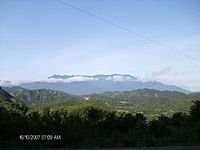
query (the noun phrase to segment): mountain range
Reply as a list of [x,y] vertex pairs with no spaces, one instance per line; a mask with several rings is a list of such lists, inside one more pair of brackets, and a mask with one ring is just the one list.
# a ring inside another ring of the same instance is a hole
[[[91,75],[93,76],[85,75],[54,75],[47,78],[49,79],[27,82],[19,83],[18,85],[24,88],[31,89],[31,90],[36,89],[46,89],[57,90],[76,95],[81,95],[97,93],[101,93],[109,91],[125,91],[141,89],[147,88],[150,89],[154,89],[164,91],[166,90],[171,91],[177,91],[187,93],[191,92],[180,87],[173,85],[169,85],[156,81],[150,81],[144,82],[133,76],[128,74],[122,74],[100,75]],[[12,86],[12,84],[9,85]]]
[[[191,146],[199,144],[200,118],[199,120],[200,110],[200,101],[191,102],[193,98],[199,101],[200,93],[194,93],[186,94],[178,92],[151,90],[153,89],[143,89],[132,91],[110,92],[81,96],[76,96],[84,99],[77,101],[67,98],[68,95],[62,92],[44,89],[34,90],[28,90],[20,87],[4,88],[0,88],[0,147],[4,149],[10,149],[45,148],[48,146],[48,148],[79,148],[77,145],[82,149],[90,147],[106,148],[111,146],[116,148],[116,142],[118,147],[132,146],[138,142],[136,146],[141,147],[141,143],[150,146],[149,143],[156,146],[186,146],[186,144]],[[30,142],[18,142],[20,137],[21,140],[26,140],[29,134],[40,135],[58,135],[62,136],[63,141],[59,142],[51,140],[47,140]],[[51,105],[41,107],[29,107],[25,100],[30,100],[34,103],[41,104],[45,101]],[[21,104],[16,102],[17,99],[23,101],[26,105]],[[60,97],[65,97],[63,102],[60,101]],[[177,141],[177,138],[179,143],[173,143]],[[20,135],[25,132],[24,136]],[[8,91],[7,93],[4,89]],[[126,144],[131,141],[131,143]]]
[[155,118],[162,114],[167,115],[165,116],[170,116],[177,112],[183,112],[188,113],[191,105],[194,100],[200,100],[200,93],[193,93],[187,94],[179,92],[173,91],[162,91],[151,89],[142,89],[130,91],[123,91],[107,92],[99,94],[82,95],[82,96],[68,94],[60,91],[43,89],[31,90],[22,88],[22,87],[17,86],[15,87],[3,87],[0,93],[4,99],[9,99],[6,101],[10,101],[10,99],[14,99],[19,101],[28,107],[34,108],[35,107],[49,107],[53,110],[59,110],[64,109],[62,110],[72,111],[79,110],[86,107],[90,106],[103,109],[104,108],[107,110],[114,110],[118,112],[123,112],[130,113],[134,114],[140,112],[144,113],[148,118]]
[[21,102],[27,106],[31,107],[38,106],[45,106],[52,105],[56,103],[60,103],[68,101],[77,101],[81,99],[81,97],[65,93],[60,91],[43,89],[39,89],[31,90],[23,88],[19,86],[16,86],[12,87],[3,87],[3,88],[6,92],[3,93],[7,93],[7,92],[12,96],[20,100],[21,100]]

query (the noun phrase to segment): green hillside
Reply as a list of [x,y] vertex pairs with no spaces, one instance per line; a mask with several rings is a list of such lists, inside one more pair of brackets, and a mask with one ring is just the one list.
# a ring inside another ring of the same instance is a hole
[[26,106],[33,107],[33,110],[35,106],[45,107],[48,106],[53,110],[64,109],[62,110],[73,111],[83,109],[87,107],[94,106],[95,108],[99,108],[107,110],[110,109],[114,110],[118,112],[123,112],[135,114],[138,113],[142,113],[149,119],[156,118],[161,115],[172,116],[174,113],[179,112],[188,113],[191,105],[192,105],[192,101],[200,99],[200,93],[195,93],[187,94],[179,92],[173,91],[162,91],[150,89],[143,89],[131,91],[107,92],[100,94],[94,94],[82,96],[76,96],[64,93],[59,91],[42,89],[34,90],[29,90],[19,87],[14,87],[10,88],[4,88],[10,94],[23,102]]
[[134,113],[132,114],[139,113],[137,112],[143,113],[149,118],[156,118],[160,115],[162,114],[167,116],[171,116],[175,113],[177,112],[181,112],[188,113],[193,100],[195,100],[199,99],[200,95],[200,93],[196,93],[186,94],[180,92],[162,91],[155,90],[149,89],[142,89],[133,91],[115,92],[105,92],[107,93],[89,95],[86,97],[90,98],[103,101],[109,106],[117,111],[121,112]]
[[28,107],[24,106],[22,102],[16,98],[12,96],[8,93],[5,91],[0,87],[0,109],[3,111],[16,112],[20,114],[23,114],[27,112],[28,111]]
[[82,99],[80,97],[64,93],[64,92],[53,90],[42,89],[34,90],[30,90],[19,87],[15,87],[7,88],[9,87],[4,87],[4,91],[5,89],[11,95],[21,100],[26,105],[30,107],[39,106],[47,106],[52,104],[64,102],[69,101],[75,100],[74,101]]
[[104,103],[100,101],[92,100],[84,100],[80,101],[68,101],[66,102],[53,105],[50,105],[49,107],[51,111],[63,110],[65,111],[72,112],[76,112],[84,110],[85,108],[92,107],[97,109],[101,109],[106,111],[110,111],[113,110],[113,109],[109,107]]
[[[111,109],[105,104],[100,101],[93,100],[91,98],[84,97],[88,100],[78,101],[69,101],[62,103],[51,105],[48,107],[36,107],[29,108],[23,105],[20,105],[10,99],[17,99],[10,95],[2,89],[0,89],[0,148],[3,149],[34,149],[38,148],[42,149],[53,148],[64,148],[62,149],[71,148],[116,148],[151,147],[174,146],[190,146],[199,145],[200,132],[200,101],[194,101],[188,114],[180,113],[175,113],[170,117],[161,115],[155,120],[151,120],[147,121],[145,115],[141,114],[121,113],[117,113]],[[47,137],[53,137],[57,135],[62,138],[58,139],[48,140]],[[34,138],[30,138],[32,134]]]

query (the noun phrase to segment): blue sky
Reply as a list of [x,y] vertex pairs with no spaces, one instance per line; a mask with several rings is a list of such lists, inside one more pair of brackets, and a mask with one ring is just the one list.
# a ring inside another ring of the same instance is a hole
[[[44,79],[53,74],[86,74],[90,75],[97,74],[128,73],[144,80],[157,80],[165,83],[178,85],[193,91],[200,91],[200,61],[194,61],[182,55],[136,36],[71,8],[64,5],[54,0],[0,0],[0,80],[25,80]],[[106,0],[62,0],[68,3],[111,21],[154,40],[158,41],[178,50],[182,53],[200,60],[200,0]]]

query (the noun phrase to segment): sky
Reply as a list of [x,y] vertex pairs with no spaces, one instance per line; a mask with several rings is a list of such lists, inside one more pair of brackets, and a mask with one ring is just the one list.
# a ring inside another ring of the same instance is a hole
[[107,74],[119,73],[122,74],[130,74],[145,81],[154,80],[169,84],[177,85],[192,91],[200,91],[200,0],[194,0],[108,0],[60,0],[119,25],[124,28],[150,39],[166,45],[172,49],[167,48],[148,40],[144,39],[122,29],[67,6],[55,0],[0,0],[0,80],[10,80],[8,81],[45,79],[53,74],[70,75],[84,75]]

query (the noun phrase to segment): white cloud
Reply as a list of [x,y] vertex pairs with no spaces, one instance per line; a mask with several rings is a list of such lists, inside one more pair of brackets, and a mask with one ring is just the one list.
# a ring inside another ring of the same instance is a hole
[[110,76],[105,79],[107,80],[112,80],[112,77]]
[[93,77],[79,76],[74,76],[76,77],[67,78],[69,79],[64,79],[65,84],[66,83],[75,82],[88,81],[94,80],[98,80],[98,79]]
[[55,79],[51,78],[47,79],[29,80],[25,80],[11,81],[2,81],[1,79],[0,84],[2,86],[14,86],[19,85],[25,83],[41,82],[53,83],[62,82],[67,83],[76,82],[87,81],[98,80],[98,78],[83,76],[75,76],[70,78],[64,79]]
[[146,82],[151,81],[155,81],[161,78],[169,73],[171,69],[170,67],[165,67],[165,68],[158,70],[157,70],[153,72],[149,75],[146,75],[142,77],[138,77],[137,80],[140,81]]
[[113,76],[113,81],[124,81],[125,80],[124,76],[116,75],[118,76]]
[[167,74],[168,74],[171,69],[170,67],[166,67],[160,70],[156,71],[154,71],[151,75],[152,80],[153,79],[158,77],[163,76]]
[[[151,81],[156,81],[161,82],[165,84],[174,85],[178,86],[191,91],[196,92],[200,91],[200,85],[199,72],[191,69],[192,70],[185,70],[181,71],[173,70],[169,67],[165,67],[165,68],[153,72],[149,75],[145,75],[145,76],[138,77],[138,81],[146,82]],[[192,79],[191,77],[192,75]]]
[[134,79],[128,76],[118,75],[114,75],[116,76],[110,76],[106,78],[106,80],[119,81],[130,81],[134,80]]

